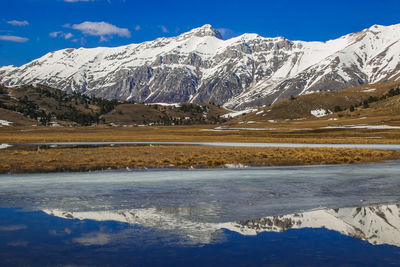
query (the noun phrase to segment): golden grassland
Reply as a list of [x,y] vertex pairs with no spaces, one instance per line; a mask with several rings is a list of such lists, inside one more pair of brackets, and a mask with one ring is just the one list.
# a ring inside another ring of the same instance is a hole
[[[21,125],[32,125],[30,121],[16,121],[11,118],[11,112],[1,114],[6,120],[13,121],[12,127],[0,127],[0,143],[41,142],[69,142],[124,141],[175,141],[198,142],[274,142],[297,143],[361,143],[400,144],[400,129],[364,129],[342,128],[351,125],[400,126],[400,95],[393,96],[370,104],[370,108],[356,107],[354,111],[350,112],[349,107],[371,96],[376,97],[382,96],[395,87],[400,85],[400,81],[385,83],[359,86],[338,91],[328,91],[298,96],[293,99],[280,101],[269,107],[262,108],[254,112],[233,118],[225,123],[216,125],[167,126],[125,127],[114,127],[103,125],[88,127],[41,127],[17,126]],[[133,112],[141,118],[149,106],[139,105],[119,105],[119,109],[107,114],[120,123],[127,123]],[[346,110],[318,118],[311,115],[310,110],[320,108],[326,108],[332,110],[337,104]],[[214,131],[217,126],[224,127],[225,131]],[[210,113],[220,114],[222,110],[218,109]],[[118,111],[122,111],[122,115],[118,115]],[[151,111],[156,112],[152,106]],[[247,128],[258,128],[252,130]],[[130,110],[133,106],[135,110]]]
[[317,92],[279,101],[268,107],[258,109],[258,112],[251,113],[247,115],[236,117],[228,123],[236,123],[240,121],[260,121],[294,119],[319,120],[309,111],[322,108],[326,110],[334,111],[336,106],[348,110],[351,106],[355,107],[355,112],[336,112],[333,114],[319,119],[323,121],[327,118],[338,118],[339,115],[344,118],[351,118],[355,119],[365,117],[367,123],[369,119],[374,120],[375,117],[379,117],[379,120],[393,121],[393,116],[398,116],[394,121],[399,123],[399,113],[400,109],[399,100],[399,96],[392,97],[372,103],[370,109],[366,109],[362,107],[356,107],[357,105],[370,97],[380,97],[388,93],[390,89],[394,89],[400,86],[400,81],[389,82],[365,85],[334,91],[327,91]]
[[[71,142],[134,141],[161,141],[212,142],[274,142],[297,143],[366,143],[394,144],[400,143],[400,129],[323,129],[316,127],[315,121],[309,123],[289,122],[282,124],[275,124],[276,130],[248,131],[249,130],[213,131],[204,131],[211,130],[216,126],[204,125],[189,126],[133,127],[27,127],[4,127],[0,128],[0,143],[43,142]],[[307,128],[312,126],[311,130],[291,130],[286,128]],[[248,127],[260,127],[254,124]]]
[[395,151],[385,151],[365,149],[321,148],[269,148],[227,147],[178,146],[132,146],[77,148],[56,148],[36,151],[21,150],[17,148],[6,150],[0,150],[0,173],[30,173],[98,170],[122,168],[163,168],[167,167],[182,168],[215,168],[224,167],[228,164],[256,166],[277,166],[300,165],[329,164],[348,164],[373,162],[396,159],[400,159],[400,153]]

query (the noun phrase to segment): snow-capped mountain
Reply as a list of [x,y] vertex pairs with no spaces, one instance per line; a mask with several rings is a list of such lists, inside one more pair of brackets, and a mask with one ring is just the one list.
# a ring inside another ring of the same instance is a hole
[[9,86],[37,83],[43,84],[71,92],[76,91],[111,99],[128,100],[139,102],[204,102],[213,103],[236,109],[266,105],[287,97],[320,90],[335,90],[365,84],[400,79],[400,24],[390,26],[375,25],[360,32],[346,35],[337,39],[324,42],[291,41],[282,37],[267,38],[254,34],[246,34],[226,40],[222,39],[220,33],[208,24],[172,38],[160,38],[153,41],[112,48],[101,47],[88,49],[66,49],[49,53],[42,57],[20,67],[7,66],[0,68],[0,83]]
[[105,221],[109,220],[141,225],[167,231],[173,231],[188,238],[193,242],[198,243],[212,243],[217,236],[216,232],[222,229],[226,229],[237,232],[244,235],[255,235],[261,232],[281,232],[290,229],[313,228],[324,228],[342,233],[342,234],[362,239],[373,244],[387,244],[400,246],[400,205],[398,204],[350,208],[324,209],[286,215],[276,216],[272,216],[244,221],[221,223],[212,223],[192,221],[184,217],[188,212],[184,209],[160,209],[156,208],[106,211],[92,211],[72,212],[60,210],[44,210],[44,212],[50,215],[70,219],[88,219],[100,221]]

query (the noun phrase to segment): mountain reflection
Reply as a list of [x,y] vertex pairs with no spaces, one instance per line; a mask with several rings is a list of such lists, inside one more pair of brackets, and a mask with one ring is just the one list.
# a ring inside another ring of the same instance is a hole
[[239,233],[243,235],[256,235],[262,232],[282,232],[290,229],[313,228],[324,228],[339,232],[342,234],[364,240],[372,244],[386,244],[400,246],[400,204],[386,204],[380,205],[316,210],[292,214],[266,217],[244,221],[240,221],[224,223],[208,223],[190,220],[181,215],[188,212],[181,209],[163,209],[157,208],[124,210],[102,211],[72,212],[60,210],[44,210],[47,214],[68,219],[78,219],[82,220],[87,219],[101,221],[115,221],[140,225],[153,228],[160,230],[173,232],[196,244],[207,244],[217,242],[222,239],[220,229],[225,229]]
[[276,216],[272,216],[244,221],[240,221],[224,226],[228,229],[246,235],[253,235],[267,231],[281,232],[290,229],[313,228],[324,228],[367,241],[372,244],[387,244],[400,246],[400,204],[393,204],[391,205],[383,205],[349,208],[325,209],[287,215]]

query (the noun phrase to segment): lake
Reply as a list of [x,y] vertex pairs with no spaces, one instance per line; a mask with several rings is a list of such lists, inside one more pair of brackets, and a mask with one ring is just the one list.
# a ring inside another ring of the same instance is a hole
[[400,165],[396,162],[379,164],[231,169],[114,171],[98,172],[13,175],[0,175],[0,265],[30,265],[34,266],[57,265],[97,265],[205,266],[218,266],[225,264],[232,266],[255,265],[302,265],[307,266],[336,265],[399,265],[400,253]]

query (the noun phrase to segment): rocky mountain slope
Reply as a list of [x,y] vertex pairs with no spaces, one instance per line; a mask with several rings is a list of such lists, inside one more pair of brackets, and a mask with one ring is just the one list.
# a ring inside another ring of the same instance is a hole
[[57,88],[70,92],[79,92],[104,98],[140,102],[194,102],[213,103],[235,109],[267,105],[288,97],[321,90],[336,90],[364,84],[396,80],[400,79],[400,24],[391,26],[383,26],[375,25],[360,32],[346,35],[337,39],[324,42],[291,41],[282,37],[272,38],[265,38],[255,34],[246,34],[227,40],[222,39],[220,33],[208,24],[172,38],[160,38],[153,41],[112,48],[101,47],[88,49],[66,49],[49,53],[42,57],[20,67],[9,66],[0,68],[0,83],[7,86],[16,86],[25,84],[38,83]]

